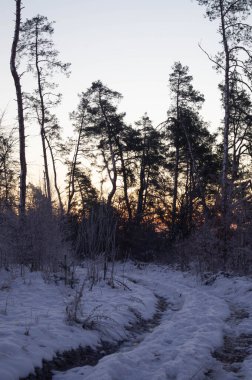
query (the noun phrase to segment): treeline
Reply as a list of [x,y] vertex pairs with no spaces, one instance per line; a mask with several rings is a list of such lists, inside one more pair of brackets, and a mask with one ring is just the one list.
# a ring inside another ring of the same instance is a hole
[[[11,69],[17,94],[19,158],[17,163],[15,134],[4,131],[2,117],[0,139],[0,209],[2,266],[12,249],[13,259],[36,270],[50,261],[55,268],[67,251],[74,251],[76,256],[104,257],[104,269],[110,260],[127,255],[141,259],[162,259],[178,262],[185,268],[192,262],[201,270],[234,270],[240,272],[249,271],[251,263],[252,186],[251,181],[252,131],[251,74],[252,62],[251,41],[252,27],[246,22],[252,5],[249,0],[198,0],[199,5],[205,5],[207,18],[219,21],[220,51],[213,57],[206,53],[223,79],[219,86],[224,114],[218,133],[212,133],[200,113],[205,96],[195,89],[188,67],[179,62],[173,64],[169,78],[170,102],[166,120],[155,127],[147,114],[130,126],[125,120],[125,113],[119,112],[118,107],[122,95],[99,81],[93,82],[90,87],[79,95],[79,103],[70,116],[73,127],[73,138],[63,142],[60,124],[56,116],[56,110],[61,101],[54,78],[57,73],[69,74],[70,64],[61,62],[53,41],[53,24],[45,17],[39,15],[23,22],[21,20],[22,0],[16,0],[16,21],[11,54]],[[40,134],[44,168],[44,183],[41,189],[27,183],[26,142],[26,124],[35,121]],[[30,93],[23,91],[21,85],[23,73],[33,74],[34,90]],[[58,178],[62,176],[57,161],[63,161],[67,168],[65,192],[61,191]],[[100,174],[96,178],[94,171]]]

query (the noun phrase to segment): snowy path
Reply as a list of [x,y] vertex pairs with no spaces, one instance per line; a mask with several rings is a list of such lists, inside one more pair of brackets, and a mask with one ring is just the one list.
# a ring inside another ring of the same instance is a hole
[[163,297],[156,296],[156,311],[152,318],[146,320],[142,318],[140,314],[136,313],[137,320],[130,324],[126,327],[127,333],[127,339],[114,343],[110,343],[103,340],[95,350],[90,347],[81,347],[60,353],[50,361],[44,361],[42,367],[36,369],[36,374],[31,374],[27,377],[20,379],[23,380],[51,380],[53,377],[53,372],[58,371],[63,372],[70,368],[73,368],[77,366],[84,366],[88,365],[95,366],[99,361],[103,357],[119,351],[121,352],[130,350],[134,346],[138,345],[144,338],[146,334],[152,332],[156,326],[158,326],[161,320],[162,314],[167,308],[167,303]]
[[[45,282],[39,273],[28,273],[25,279],[18,277],[0,282],[0,322],[0,380],[17,380],[33,372],[35,367],[41,367],[43,357],[50,362],[57,352],[77,352],[78,346],[84,347],[78,353],[80,360],[74,361],[71,366],[80,365],[65,372],[55,373],[54,380],[197,380],[215,380],[252,379],[252,354],[251,350],[252,336],[252,280],[247,278],[226,278],[220,275],[211,286],[202,285],[194,276],[165,267],[152,265],[144,266],[142,270],[129,263],[125,265],[118,265],[116,269],[116,277],[121,285],[114,289],[102,282],[90,292],[86,290],[82,299],[83,317],[90,316],[95,323],[93,330],[84,330],[81,325],[67,325],[65,319],[65,308],[76,292],[69,288],[65,288],[63,284]],[[155,313],[156,296],[166,300],[166,305],[156,318]],[[79,268],[78,276],[81,280],[85,274],[85,269]],[[100,341],[107,341],[107,348],[103,349]],[[153,320],[150,324],[144,325],[143,320]],[[118,345],[122,340],[128,340],[128,344]],[[101,356],[97,357],[96,351],[100,351]],[[35,379],[39,377],[29,377]]]
[[217,349],[213,354],[213,356],[217,361],[216,369],[209,370],[207,378],[210,379],[215,379],[219,378],[231,380],[232,379],[241,379],[245,377],[242,373],[242,364],[249,355],[251,350],[252,344],[252,334],[239,333],[239,326],[245,319],[249,318],[249,313],[245,309],[239,308],[234,304],[230,304],[230,315],[227,320],[227,324],[225,330],[223,346]]
[[[158,291],[160,295],[165,296],[169,306],[158,326],[135,346],[130,345],[126,352],[121,350],[103,358],[95,367],[88,366],[70,370],[63,374],[58,373],[53,380],[94,380],[98,379],[109,380],[163,380],[167,379],[188,380],[216,379],[220,380],[243,379],[251,380],[252,375],[249,371],[245,371],[242,366],[236,367],[237,373],[229,372],[234,368],[226,365],[225,360],[220,360],[221,350],[217,352],[217,346],[229,350],[229,361],[238,360],[234,356],[237,352],[231,347],[226,347],[227,338],[222,336],[229,326],[232,331],[231,337],[238,333],[234,328],[241,323],[245,317],[249,320],[249,314],[239,307],[230,315],[229,300],[233,295],[230,288],[232,281],[221,280],[213,288],[198,286],[177,274],[169,273],[169,279],[164,282],[164,272],[152,277],[151,281],[146,280],[146,275],[129,278],[134,281],[140,282],[153,291]],[[240,361],[244,360],[248,355],[248,346],[245,352]],[[228,281],[228,285],[221,288]]]

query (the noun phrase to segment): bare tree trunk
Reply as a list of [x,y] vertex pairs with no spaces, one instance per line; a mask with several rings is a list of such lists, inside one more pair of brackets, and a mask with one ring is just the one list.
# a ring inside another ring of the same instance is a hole
[[[173,194],[172,211],[171,232],[171,239],[173,240],[175,236],[175,228],[177,213],[176,209],[177,205],[178,184],[179,170],[179,139],[177,135],[175,138],[175,166],[174,181]],[[177,83],[176,104],[176,112],[177,124],[177,128],[180,128],[180,78],[179,78]]]
[[[115,169],[112,183],[112,188],[108,195],[107,202],[107,203],[110,207],[112,203],[112,200],[116,192],[117,186],[116,181],[117,183],[117,172]],[[114,156],[112,152],[112,160],[115,162]],[[115,167],[114,163],[113,166],[114,167]]]
[[193,175],[192,166],[190,162],[190,173],[189,190],[189,232],[191,231],[193,222],[193,197],[192,193],[193,183]]
[[227,244],[228,242],[229,216],[228,218],[229,210],[229,197],[228,174],[228,160],[229,138],[230,116],[230,80],[229,76],[230,66],[230,60],[228,43],[226,33],[226,28],[224,11],[223,0],[220,0],[221,18],[221,25],[223,41],[225,56],[225,71],[224,94],[224,110],[225,114],[224,119],[223,147],[222,175],[222,194],[221,205],[223,220],[223,234],[224,232],[223,241],[223,260],[224,270],[225,270],[228,252]]
[[50,152],[52,162],[54,177],[54,186],[57,193],[60,209],[61,214],[63,214],[63,210],[64,210],[62,201],[61,196],[61,194],[58,185],[57,176],[57,172],[54,155],[52,147],[49,140],[45,134],[46,141]]
[[140,175],[140,179],[139,177],[140,183],[138,193],[137,209],[136,212],[135,220],[137,224],[140,224],[143,218],[143,210],[144,194],[146,182],[145,179],[145,154],[144,152],[141,160]]
[[150,166],[148,166],[147,176],[146,174],[145,177],[145,184],[144,188],[145,192],[144,193],[143,204],[142,211],[143,215],[144,215],[146,207],[148,194],[150,178]]
[[191,170],[190,172],[191,166],[191,161],[189,164],[189,160],[187,155],[186,160],[187,160],[186,167],[186,173],[185,192],[185,224],[186,224],[185,228],[186,234],[190,229],[189,224],[189,214],[190,204],[189,206],[191,195],[190,190],[190,186]]
[[7,206],[9,203],[9,184],[7,172],[6,162],[4,162],[4,168],[3,166],[4,176],[4,187],[5,197],[4,195],[5,201],[5,205]]
[[73,160],[71,164],[71,169],[69,175],[68,194],[67,214],[69,214],[71,210],[72,205],[72,201],[75,193],[75,177],[77,162],[80,147],[81,139],[81,135],[84,122],[84,116],[82,116],[81,124],[80,126],[79,133],[76,146],[75,149]]
[[200,191],[201,200],[205,217],[207,217],[209,214],[209,210],[206,203],[205,194],[201,184],[201,180],[199,176],[197,168],[195,163],[192,146],[190,140],[185,126],[183,122],[182,123],[183,131],[184,131],[186,139],[189,152],[191,161],[191,168],[193,169],[193,173],[196,177],[198,186]]
[[132,213],[129,198],[128,193],[127,174],[124,157],[123,154],[123,149],[117,138],[117,144],[119,152],[121,164],[121,168],[122,172],[123,182],[124,196],[127,210],[128,214],[129,221],[133,220],[132,219]]
[[52,205],[51,196],[51,190],[49,174],[48,164],[46,146],[46,141],[45,132],[44,128],[41,127],[41,131],[40,132],[41,136],[42,146],[43,155],[45,172],[46,188],[46,195],[48,199],[50,206]]
[[171,237],[173,240],[175,233],[175,226],[177,213],[176,211],[177,203],[178,185],[178,180],[179,170],[178,172],[179,166],[179,148],[180,147],[176,146],[175,159],[175,167],[174,180],[173,193],[172,212],[171,231]]
[[40,128],[41,126],[40,133],[41,137],[43,154],[44,164],[45,173],[47,196],[50,206],[51,207],[52,206],[51,195],[51,190],[49,174],[47,155],[46,146],[46,141],[45,120],[45,108],[44,101],[42,84],[40,67],[39,66],[38,40],[39,36],[38,27],[36,23],[36,44],[35,48],[36,60],[37,82],[38,86],[38,91],[40,102],[40,109],[41,113],[39,123],[40,121]]
[[106,169],[107,169],[108,174],[110,181],[112,185],[112,188],[108,195],[107,202],[107,203],[110,207],[112,203],[112,200],[116,192],[117,186],[117,169],[116,167],[114,153],[112,149],[112,147],[110,144],[110,152],[112,161],[113,171],[113,175],[111,175],[112,170],[109,167],[109,163],[105,156],[105,152],[103,150],[102,154]]
[[229,137],[230,115],[230,80],[229,76],[230,66],[230,60],[228,43],[226,33],[225,17],[224,12],[223,0],[220,0],[221,19],[221,23],[223,42],[225,54],[225,73],[224,96],[224,110],[225,114],[224,121],[223,146],[223,151],[222,174],[222,209],[223,217],[225,220],[227,216],[228,202],[228,149]]
[[110,207],[112,203],[112,200],[116,192],[117,188],[117,171],[115,155],[113,149],[112,136],[110,123],[109,122],[106,113],[102,104],[102,101],[100,91],[99,93],[99,104],[101,108],[102,114],[104,118],[108,134],[109,148],[112,163],[113,173],[113,177],[111,176],[111,172],[110,172],[107,164],[107,167],[109,176],[112,184],[112,188],[108,196],[107,202]]
[[16,57],[17,53],[17,48],[19,40],[21,20],[21,12],[22,4],[21,0],[16,0],[16,13],[15,30],[14,35],[11,52],[10,65],[11,72],[13,77],[16,90],[17,103],[18,107],[18,113],[19,135],[19,145],[20,169],[20,190],[19,209],[19,213],[22,218],[25,214],[26,210],[26,182],[27,170],[25,148],[25,131],[24,118],[23,101],[23,97],[20,80],[20,77],[17,71]]

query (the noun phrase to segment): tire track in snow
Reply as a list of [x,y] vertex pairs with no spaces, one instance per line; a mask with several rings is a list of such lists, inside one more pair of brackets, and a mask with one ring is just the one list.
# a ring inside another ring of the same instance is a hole
[[241,371],[241,367],[244,360],[251,354],[252,342],[252,334],[244,334],[246,333],[237,334],[237,328],[242,321],[250,317],[248,311],[233,304],[230,304],[230,315],[226,320],[228,332],[224,336],[223,341],[223,346],[212,353],[213,358],[215,358],[218,369],[210,369],[205,373],[206,379],[219,380],[226,380],[245,379],[245,378]]
[[152,332],[161,322],[162,314],[166,311],[168,304],[165,298],[155,294],[157,300],[156,307],[156,311],[152,318],[146,320],[142,318],[140,314],[136,315],[137,321],[125,329],[129,332],[129,337],[126,339],[113,344],[105,341],[102,341],[100,346],[96,349],[92,349],[91,347],[81,347],[60,353],[58,353],[51,361],[43,360],[41,368],[35,368],[34,374],[30,374],[24,378],[20,378],[20,380],[53,380],[53,371],[63,372],[76,367],[89,365],[90,366],[94,366],[98,364],[99,360],[106,356],[117,352],[129,350],[141,343],[147,334]]

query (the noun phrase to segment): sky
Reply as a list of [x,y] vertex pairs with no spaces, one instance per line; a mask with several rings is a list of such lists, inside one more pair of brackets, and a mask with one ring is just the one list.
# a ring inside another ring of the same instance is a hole
[[[180,61],[184,65],[189,66],[190,72],[194,79],[194,87],[204,93],[206,101],[202,111],[203,118],[210,123],[212,132],[218,128],[222,114],[220,107],[220,95],[217,88],[221,77],[217,75],[206,55],[199,49],[198,42],[212,55],[219,50],[217,30],[217,25],[204,18],[204,8],[198,5],[196,0],[31,0],[23,0],[23,20],[39,14],[47,16],[50,21],[55,21],[55,29],[54,40],[62,61],[71,63],[71,74],[69,78],[59,77],[60,89],[63,95],[62,105],[58,108],[57,113],[66,137],[72,135],[72,127],[68,115],[78,104],[78,93],[86,90],[92,82],[99,79],[107,86],[123,95],[119,110],[126,112],[126,121],[134,124],[146,111],[155,125],[165,120],[170,101],[168,81],[171,68],[175,61]],[[9,68],[9,61],[14,25],[15,0],[1,0],[0,9],[1,54],[0,63],[0,110],[6,110],[5,124],[10,126],[15,120],[16,110],[14,85]],[[27,129],[28,161],[28,179],[32,180],[43,172],[39,162],[41,155],[39,141],[36,137],[39,132],[37,125],[33,125]],[[23,78],[23,89],[30,86]]]

